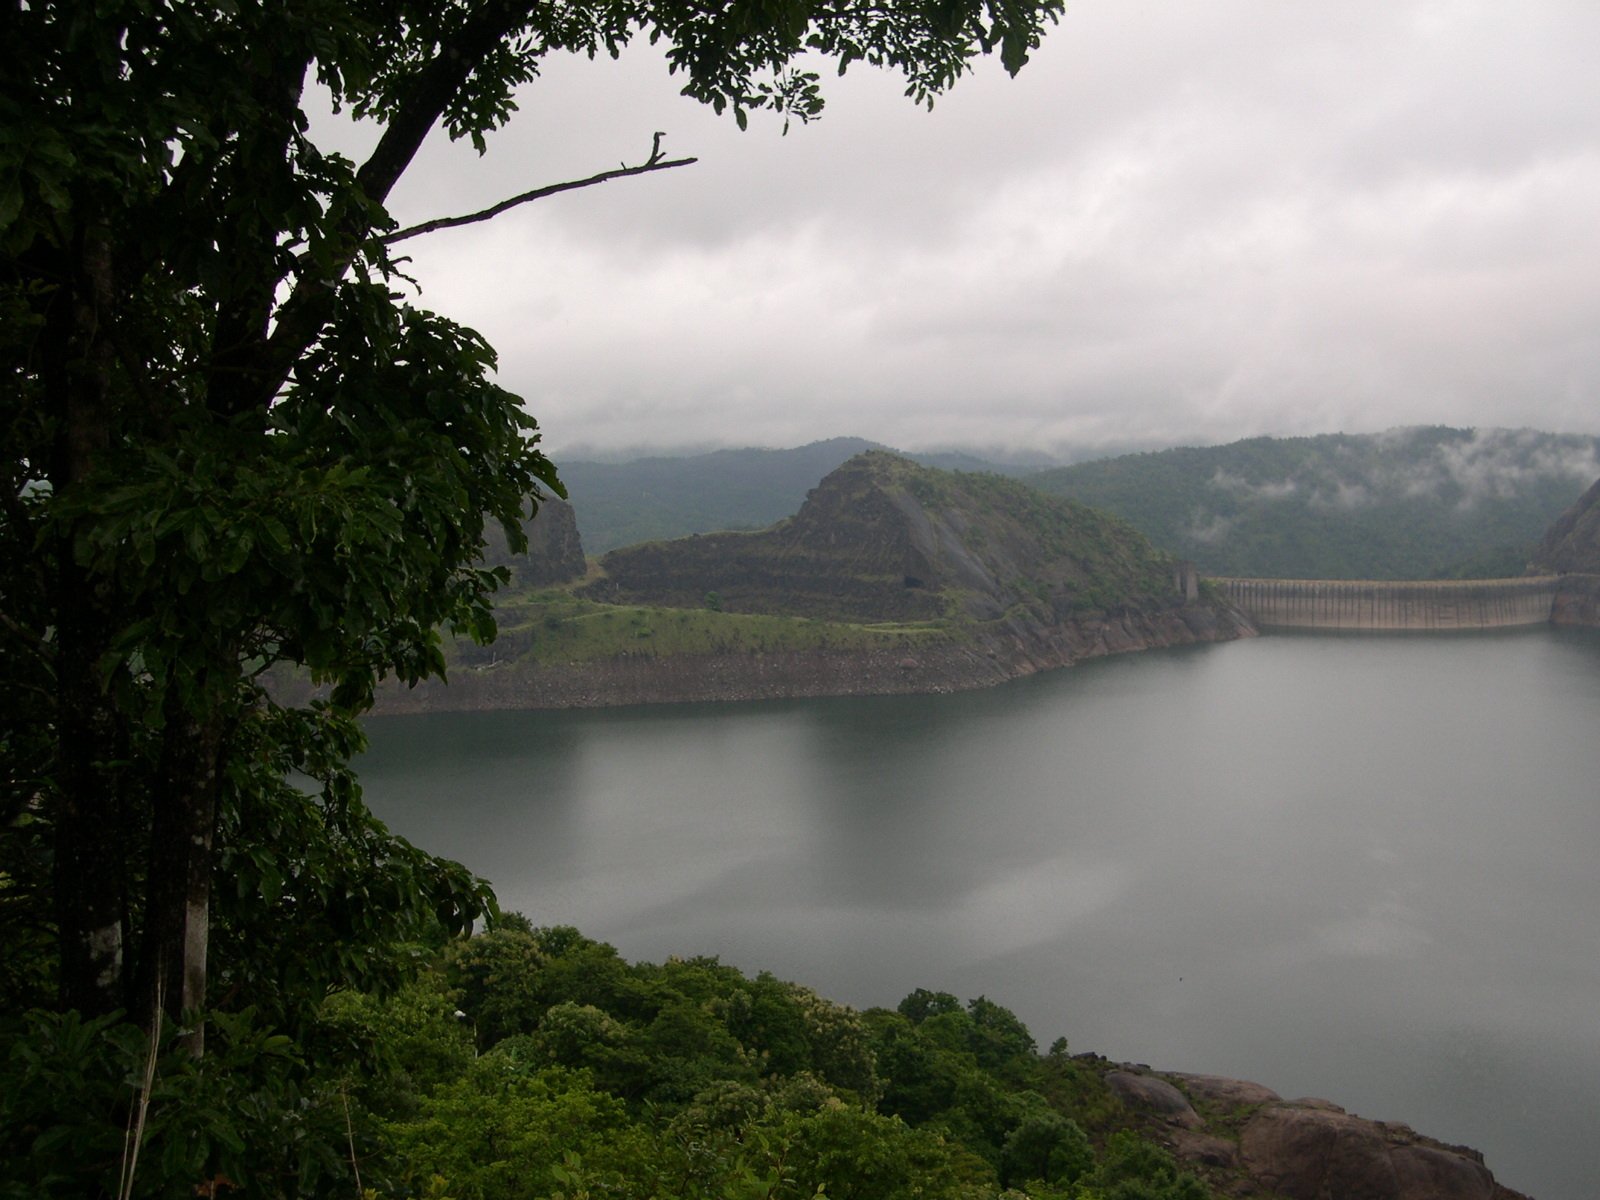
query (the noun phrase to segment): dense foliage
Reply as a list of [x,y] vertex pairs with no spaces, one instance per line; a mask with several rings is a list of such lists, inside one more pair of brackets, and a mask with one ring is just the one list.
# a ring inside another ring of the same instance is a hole
[[[1158,546],[1195,561],[1208,573],[1321,578],[1487,578],[1521,574],[1542,531],[1600,471],[1596,438],[1526,431],[1433,428],[1399,429],[1383,435],[1331,435],[1309,438],[1258,438],[1229,445],[1126,455],[1042,471],[1002,466],[959,454],[910,454],[924,465],[1024,477],[1045,492],[1073,498],[1127,519]],[[820,478],[872,444],[859,439],[838,438],[789,450],[731,449],[705,454],[563,464],[587,550],[593,554],[644,541],[764,527],[793,512]]]
[[[18,1015],[0,1043],[8,1080],[0,1099],[9,1194],[314,1194],[348,1156],[325,1153],[338,1117],[308,1033],[330,986],[384,987],[406,975],[408,944],[458,933],[494,906],[483,882],[394,838],[366,812],[348,763],[362,740],[354,721],[386,675],[412,682],[442,672],[441,629],[485,640],[495,632],[490,597],[507,572],[480,564],[487,528],[498,524],[514,554],[531,507],[560,486],[519,399],[494,384],[495,354],[479,335],[404,301],[387,199],[433,128],[485,147],[549,56],[615,54],[637,37],[658,45],[687,94],[744,122],[758,108],[806,121],[822,109],[817,62],[889,66],[924,103],[991,51],[1015,72],[1060,10],[1059,0],[962,0],[948,5],[616,3],[307,3],[31,0],[0,14],[0,698],[0,1011]],[[316,145],[302,97],[312,82],[379,133],[361,164]],[[291,664],[330,687],[328,700],[289,708],[262,684],[274,664]]]
[[1600,438],[1534,432],[1424,427],[1373,435],[1329,435],[1307,438],[1257,438],[1218,447],[1176,449],[1076,464],[1027,477],[1035,487],[1117,513],[1161,546],[1196,562],[1205,574],[1261,577],[1411,579],[1521,575],[1545,529],[1600,472]]
[[[366,818],[343,762],[359,737],[350,722],[386,674],[412,681],[442,671],[441,626],[487,639],[494,627],[488,596],[505,575],[477,563],[490,522],[518,549],[526,507],[559,485],[519,400],[493,384],[494,352],[475,334],[401,300],[385,200],[434,126],[483,148],[549,55],[615,53],[637,36],[659,44],[687,94],[739,118],[763,107],[804,121],[821,111],[820,77],[801,62],[867,63],[899,70],[913,99],[927,102],[991,50],[1015,72],[1058,12],[1057,0],[919,7],[790,3],[715,11],[679,2],[530,6],[483,0],[460,4],[187,5],[114,0],[92,6],[50,1],[7,8],[0,45],[0,351],[5,365],[0,687],[10,708],[4,738],[5,917],[28,948],[55,933],[50,970],[13,969],[17,984],[57,987],[59,1003],[91,1015],[128,1007],[149,1017],[159,998],[174,1019],[216,998],[211,931],[276,936],[306,922],[348,935],[339,968],[362,961],[361,938],[404,935],[413,907],[461,925],[486,905],[480,886],[395,842]],[[316,146],[301,98],[311,80],[382,134],[362,164]],[[294,663],[333,685],[331,704],[291,713],[275,706],[259,680],[276,662]],[[322,783],[316,802],[282,783],[292,769]],[[254,970],[243,960],[223,991],[236,994]],[[219,866],[230,887],[212,896]]]
[[[750,978],[709,958],[634,965],[569,928],[535,929],[512,917],[493,933],[451,942],[421,958],[404,987],[383,996],[343,990],[325,1000],[299,1046],[261,1032],[247,1016],[223,1019],[204,1063],[179,1055],[160,1064],[146,1113],[148,1138],[162,1150],[140,1165],[133,1196],[188,1195],[195,1181],[210,1181],[219,1195],[349,1194],[358,1176],[369,1197],[499,1200],[521,1197],[793,1198],[972,1200],[1203,1200],[1211,1193],[1135,1132],[1091,1063],[1068,1058],[1062,1041],[1042,1056],[1017,1017],[991,1001],[917,990],[895,1009],[856,1012],[766,974]],[[116,1183],[124,1134],[116,1095],[143,1067],[143,1039],[127,1026],[37,1015],[0,1070],[0,1196],[75,1196]]]

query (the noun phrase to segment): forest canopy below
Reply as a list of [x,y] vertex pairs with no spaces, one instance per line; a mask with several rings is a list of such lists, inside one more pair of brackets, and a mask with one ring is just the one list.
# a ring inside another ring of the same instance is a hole
[[[252,1008],[220,1018],[205,1061],[174,1052],[149,1066],[156,1081],[141,1117],[152,1152],[140,1165],[136,1195],[241,1195],[350,1195],[468,1200],[611,1196],[797,1200],[818,1195],[865,1200],[1023,1200],[1205,1200],[1214,1193],[1141,1133],[1141,1122],[1114,1097],[1093,1061],[1068,1058],[1064,1038],[1043,1055],[1016,1016],[991,1001],[916,990],[894,1009],[851,1010],[765,973],[752,978],[706,957],[634,965],[570,928],[537,929],[510,915],[492,933],[412,947],[412,971],[385,994],[341,989],[328,997],[293,1040],[267,1031]],[[148,1067],[141,1039],[112,1020],[34,1013],[0,1069],[0,1196],[63,1197],[113,1190],[125,1147],[123,1091]]]

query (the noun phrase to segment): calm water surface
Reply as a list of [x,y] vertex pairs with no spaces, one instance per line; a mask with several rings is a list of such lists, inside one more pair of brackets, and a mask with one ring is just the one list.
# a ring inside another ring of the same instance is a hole
[[768,969],[858,1006],[891,1005],[916,986],[993,999],[1017,1011],[1038,1038],[1164,1068],[1236,1075],[1481,1148],[1501,1181],[1544,1200],[1590,1198],[1600,1179],[1600,636],[1546,631],[1448,637],[1284,637],[1115,658],[978,693],[555,713],[446,715],[375,720],[362,772],[371,806],[399,832],[488,876],[506,905],[542,924],[571,923],[636,959],[712,953],[747,970]]

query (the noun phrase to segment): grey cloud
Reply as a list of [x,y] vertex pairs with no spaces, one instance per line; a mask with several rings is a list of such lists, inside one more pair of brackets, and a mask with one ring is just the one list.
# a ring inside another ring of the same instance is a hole
[[1026,447],[1199,441],[1436,423],[1600,430],[1600,75],[1586,59],[1600,39],[1600,7],[1570,3],[1355,3],[1320,6],[1225,0],[1201,6],[1128,0],[1074,7],[1015,81],[988,62],[927,114],[908,105],[891,78],[855,71],[835,83],[823,122],[782,136],[758,120],[747,135],[684,100],[649,52],[614,63],[553,62],[485,158],[434,141],[395,204],[404,221],[474,208],[549,179],[573,178],[640,156],[660,128],[671,152],[701,156],[696,166],[540,202],[483,226],[408,243],[427,303],[484,330],[501,350],[503,382],[526,396],[554,443],[787,442],[850,432],[908,446],[965,441]]
[[1502,430],[1476,431],[1471,441],[1440,447],[1440,467],[1449,480],[1463,490],[1458,506],[1466,508],[1485,498],[1503,498],[1516,495],[1535,479],[1568,477],[1580,486],[1600,476],[1600,465],[1593,442],[1583,443],[1574,442],[1557,447],[1532,447],[1532,439],[1526,432]]
[[1331,489],[1317,489],[1310,497],[1308,503],[1312,508],[1325,510],[1350,511],[1364,507],[1373,502],[1374,498],[1370,489],[1365,484],[1336,480]]
[[1184,531],[1184,537],[1209,545],[1217,544],[1227,539],[1237,521],[1220,515],[1197,512],[1192,515],[1190,522]]
[[1210,486],[1250,501],[1271,501],[1289,498],[1298,492],[1300,486],[1295,480],[1287,478],[1280,481],[1269,481],[1258,484],[1253,484],[1239,476],[1219,468],[1209,482]]

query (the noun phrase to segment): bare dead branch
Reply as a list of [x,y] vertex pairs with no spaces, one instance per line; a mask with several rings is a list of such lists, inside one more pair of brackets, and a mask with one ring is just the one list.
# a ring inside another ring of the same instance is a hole
[[661,150],[662,132],[656,132],[653,137],[652,150],[644,163],[632,167],[623,164],[617,168],[577,180],[548,185],[517,195],[478,212],[460,216],[434,219],[387,234],[381,239],[388,244],[440,230],[489,220],[521,204],[564,192],[594,186],[616,179],[694,164],[698,158],[665,159]]

